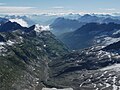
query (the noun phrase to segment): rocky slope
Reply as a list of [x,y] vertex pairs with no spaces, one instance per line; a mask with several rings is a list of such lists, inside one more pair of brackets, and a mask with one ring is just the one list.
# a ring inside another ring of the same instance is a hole
[[[21,28],[21,26],[16,23],[8,22],[8,23],[4,24],[6,27],[6,24],[9,25],[10,25],[11,29],[10,28],[8,29],[9,26],[4,29],[5,30],[4,32],[2,28],[2,32],[0,32],[0,89],[3,90],[41,90],[44,85],[43,86],[42,81],[46,80],[48,72],[48,68],[47,66],[48,62],[49,62],[57,57],[61,56],[68,52],[67,48],[58,40],[55,37],[51,32],[47,31],[41,31],[37,32],[33,29],[35,29],[35,26],[33,26],[29,28]],[[0,28],[3,26],[4,25],[2,25]]]
[[120,86],[120,81],[119,83],[120,77],[120,56],[118,53],[108,52],[101,49],[102,47],[100,46],[98,47],[92,47],[81,51],[70,53],[72,54],[68,54],[61,58],[57,60],[55,61],[57,62],[51,62],[49,65],[50,68],[52,73],[48,81],[49,82],[53,81],[54,83],[51,84],[58,85],[64,88],[71,87],[75,90],[119,90]]
[[[73,18],[74,19],[70,18],[66,18],[65,16],[59,17],[54,20],[54,22],[51,22],[50,26],[52,30],[52,32],[58,37],[62,37],[59,35],[61,35],[68,32],[74,31],[78,29],[84,25],[88,23],[97,23],[101,24],[106,23],[104,24],[113,23],[120,24],[120,18],[116,16],[107,15],[103,15],[91,14],[86,14],[82,16],[78,15],[77,14],[77,18]],[[74,16],[74,15],[71,14],[70,16]],[[76,17],[76,14],[75,16]]]

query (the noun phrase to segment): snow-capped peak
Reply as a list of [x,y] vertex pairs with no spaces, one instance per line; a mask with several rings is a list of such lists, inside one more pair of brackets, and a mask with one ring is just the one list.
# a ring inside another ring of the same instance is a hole
[[9,21],[13,22],[17,22],[19,24],[24,27],[28,27],[28,23],[22,19],[16,18],[14,19],[9,19]]
[[47,26],[45,26],[37,24],[36,23],[34,31],[35,30],[36,32],[49,31],[50,29],[49,25]]

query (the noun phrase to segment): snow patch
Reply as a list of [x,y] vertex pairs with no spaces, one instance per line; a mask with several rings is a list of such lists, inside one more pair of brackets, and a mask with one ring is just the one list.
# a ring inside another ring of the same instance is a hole
[[42,90],[74,90],[71,88],[62,89],[50,88],[42,88]]
[[113,85],[113,90],[118,90],[119,89],[117,85],[116,87],[116,81],[117,77],[115,75],[113,78],[113,83],[112,87]]
[[108,66],[99,70],[103,71],[108,70],[120,71],[120,64],[113,64],[115,65]]
[[119,34],[120,32],[120,30],[117,30],[117,31],[112,34],[114,35]]
[[7,45],[11,46],[15,43],[9,40],[7,41]]
[[4,42],[0,42],[1,47],[2,45],[6,45],[5,44]]
[[105,40],[105,44],[108,45],[109,45],[116,42],[120,41],[120,38],[117,38],[108,37],[104,38]]
[[2,46],[0,46],[0,50],[4,49],[4,47]]
[[6,52],[5,48],[2,46],[0,46],[0,52],[1,54],[4,50]]
[[50,29],[49,25],[47,26],[45,26],[37,24],[36,23],[34,31],[35,30],[36,32],[49,31]]
[[97,53],[97,57],[99,60],[104,57],[108,57],[110,61],[111,59],[112,61],[112,56],[115,55],[109,52],[106,52],[101,50]]
[[28,23],[22,19],[17,18],[15,19],[8,19],[12,22],[16,22],[22,26],[24,27],[28,27]]
[[3,53],[7,52],[7,49],[3,46],[7,45],[3,42],[0,42],[0,56],[5,56],[5,54]]
[[45,47],[48,45],[43,45]]
[[111,85],[112,84],[106,83],[105,82],[106,87],[110,87]]

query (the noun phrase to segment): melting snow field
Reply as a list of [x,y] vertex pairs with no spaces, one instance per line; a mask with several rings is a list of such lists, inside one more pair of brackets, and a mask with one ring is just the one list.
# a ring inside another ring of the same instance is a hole
[[100,70],[104,71],[107,70],[111,70],[111,69],[116,71],[120,71],[120,64],[113,64],[115,65],[108,66]]
[[50,88],[44,88],[41,90],[74,90],[71,88],[62,89]]
[[120,41],[120,38],[118,38],[106,37],[105,40],[105,44],[108,45],[109,45],[116,42]]

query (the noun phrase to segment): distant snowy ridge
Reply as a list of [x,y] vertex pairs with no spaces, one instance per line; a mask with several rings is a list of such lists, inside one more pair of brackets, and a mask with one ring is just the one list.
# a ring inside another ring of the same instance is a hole
[[35,30],[36,32],[49,31],[50,29],[49,25],[47,26],[45,26],[37,24],[36,23],[34,31]]
[[27,22],[22,19],[16,18],[14,19],[9,19],[9,21],[13,22],[17,22],[19,24],[24,27],[28,27],[29,26]]

